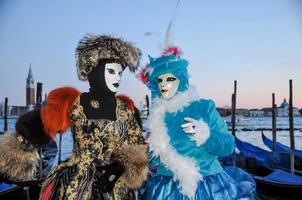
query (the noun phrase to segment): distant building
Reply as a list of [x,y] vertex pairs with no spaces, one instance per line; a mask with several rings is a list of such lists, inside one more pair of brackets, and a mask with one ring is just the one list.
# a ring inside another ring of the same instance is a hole
[[238,115],[245,116],[245,117],[249,116],[249,110],[248,109],[244,109],[240,108],[241,109],[236,109],[236,115]]
[[35,105],[35,84],[31,68],[31,64],[30,66],[27,79],[26,80],[26,106],[29,107],[31,105]]
[[263,108],[261,109],[263,112],[263,116],[267,117],[268,116],[272,116],[272,108]]
[[250,109],[249,112],[249,116],[252,117],[263,117],[264,115],[264,111],[259,109]]
[[[33,76],[32,70],[30,65],[27,78],[26,81],[26,106],[18,106],[14,105],[12,106],[8,106],[8,113],[7,111],[8,117],[17,117],[21,115],[34,108],[36,104],[35,93],[36,89],[35,86],[35,82]],[[3,117],[4,115],[4,102],[1,102],[0,105],[0,116]]]
[[231,115],[231,109],[229,108],[223,108],[217,107],[217,110],[222,117],[223,117]]
[[[280,106],[278,107],[277,108],[277,116],[280,117],[288,117],[289,113],[289,104],[286,100],[285,97],[284,99]],[[298,108],[294,107],[293,108],[293,116],[301,116],[301,113],[300,113]]]
[[285,98],[284,100],[278,108],[277,106],[277,116],[280,117],[287,117],[289,113],[289,105],[286,100]]
[[27,106],[10,106],[9,113],[10,116],[20,116],[26,113],[29,109]]

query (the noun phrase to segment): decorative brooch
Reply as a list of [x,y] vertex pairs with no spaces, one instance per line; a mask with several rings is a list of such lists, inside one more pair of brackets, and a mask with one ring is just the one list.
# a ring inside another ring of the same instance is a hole
[[90,103],[92,107],[96,109],[100,108],[100,102],[96,100],[91,100]]

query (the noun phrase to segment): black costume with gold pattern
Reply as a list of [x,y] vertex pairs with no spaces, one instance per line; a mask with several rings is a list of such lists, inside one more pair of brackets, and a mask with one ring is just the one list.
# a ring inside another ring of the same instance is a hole
[[[132,101],[126,97],[115,97],[116,90],[110,89],[112,85],[116,88],[118,87],[122,72],[127,67],[133,72],[137,70],[141,54],[140,50],[128,42],[122,39],[104,35],[87,35],[80,41],[76,50],[77,62],[77,70],[79,79],[84,81],[88,80],[90,85],[90,92],[82,93],[73,87],[63,87],[52,90],[48,95],[46,104],[39,108],[29,112],[20,117],[16,124],[16,134],[0,137],[0,163],[0,174],[9,180],[27,181],[33,179],[36,169],[36,164],[39,157],[37,152],[38,148],[49,143],[55,138],[57,133],[63,133],[70,127],[73,134],[74,146],[72,156],[60,164],[51,171],[44,182],[40,194],[40,200],[69,199],[83,200],[106,199],[134,199],[133,189],[139,188],[147,178],[148,172],[148,160],[146,154],[146,148],[136,116],[135,109]],[[113,72],[105,75],[106,64],[114,64]],[[28,141],[28,145],[23,145],[23,141]]]
[[53,183],[51,199],[134,199],[133,193],[134,192],[125,188],[121,180],[116,183],[112,193],[103,193],[102,189],[102,185],[100,185],[103,173],[100,167],[110,164],[110,158],[112,153],[123,144],[141,144],[142,149],[146,148],[139,126],[132,112],[125,103],[118,99],[117,100],[116,114],[117,120],[113,121],[105,119],[87,119],[84,113],[83,107],[80,103],[80,97],[79,97],[71,110],[72,130],[74,141],[73,155],[58,166],[48,175],[47,180],[43,186],[44,188]]

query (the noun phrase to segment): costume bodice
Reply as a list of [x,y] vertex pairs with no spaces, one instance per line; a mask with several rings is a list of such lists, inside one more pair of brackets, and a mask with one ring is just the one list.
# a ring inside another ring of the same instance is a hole
[[[64,161],[53,170],[48,176],[51,177],[56,177],[55,174],[60,173],[66,170],[70,173],[74,173],[69,187],[68,187],[66,192],[68,197],[72,197],[78,193],[83,180],[87,178],[88,174],[92,173],[96,180],[99,180],[104,171],[99,171],[99,166],[105,166],[111,163],[110,158],[112,153],[120,146],[126,144],[133,145],[146,146],[143,139],[140,128],[132,112],[129,108],[128,105],[118,98],[116,100],[117,104],[116,109],[116,120],[114,121],[106,119],[90,119],[86,117],[84,108],[81,104],[81,96],[79,96],[71,108],[70,112],[71,126],[71,130],[74,142],[73,152],[70,158]],[[118,180],[115,185],[113,190],[110,194],[106,193],[104,199],[128,199],[123,197],[128,195],[128,189],[124,187],[123,183]],[[50,184],[53,179],[49,178],[45,184]],[[88,194],[83,194],[83,196],[88,195]]]
[[73,134],[74,143],[72,159],[79,163],[81,161],[87,164],[89,164],[95,160],[100,161],[104,164],[107,164],[109,161],[111,153],[118,147],[122,144],[135,144],[141,137],[140,130],[138,125],[131,111],[125,103],[118,99],[117,98],[116,115],[116,120],[114,121],[106,119],[88,119],[84,113],[83,107],[80,102],[80,96],[71,109],[70,117],[72,122],[71,130]]

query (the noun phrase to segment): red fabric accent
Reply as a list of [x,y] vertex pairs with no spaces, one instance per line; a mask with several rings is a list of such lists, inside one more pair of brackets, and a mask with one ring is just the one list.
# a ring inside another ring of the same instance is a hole
[[47,99],[47,104],[41,110],[41,116],[44,128],[44,131],[53,138],[56,136],[56,133],[61,132],[65,132],[70,126],[70,110],[76,99],[80,94],[80,93],[77,89],[70,87],[61,87],[50,92]]
[[120,95],[116,96],[116,97],[126,103],[130,109],[134,114],[135,111],[134,106],[134,102],[127,96],[123,95]]
[[51,195],[52,190],[55,182],[54,181],[50,183],[43,191],[40,196],[39,200],[49,200],[49,199]]

